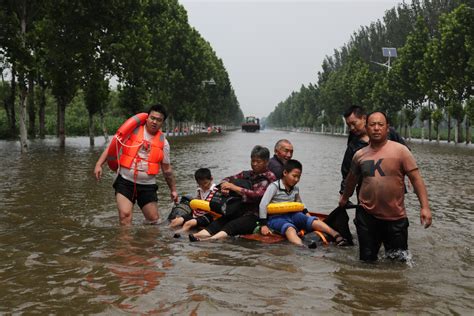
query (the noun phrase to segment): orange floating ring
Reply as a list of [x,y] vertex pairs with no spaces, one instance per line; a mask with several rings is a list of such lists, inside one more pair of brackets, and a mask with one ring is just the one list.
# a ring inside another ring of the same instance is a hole
[[138,127],[145,124],[148,117],[148,113],[138,113],[125,121],[120,127],[115,134],[110,143],[108,149],[107,158],[107,162],[110,169],[114,171],[117,171],[119,164],[119,159],[120,151],[126,138]]

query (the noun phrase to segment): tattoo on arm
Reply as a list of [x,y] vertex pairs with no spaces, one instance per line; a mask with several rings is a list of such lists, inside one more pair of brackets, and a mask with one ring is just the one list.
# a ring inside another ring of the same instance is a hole
[[169,188],[173,190],[175,187],[175,180],[174,175],[172,171],[167,171],[163,173],[164,175],[165,181],[166,181]]

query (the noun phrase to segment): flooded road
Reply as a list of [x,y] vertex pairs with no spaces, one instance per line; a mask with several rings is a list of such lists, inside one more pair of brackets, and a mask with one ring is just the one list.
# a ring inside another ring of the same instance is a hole
[[[143,216],[137,208],[134,213],[133,227],[126,229],[119,227],[112,186],[114,175],[109,171],[98,184],[91,173],[103,147],[88,148],[88,138],[69,138],[65,151],[59,148],[56,140],[34,141],[29,154],[22,156],[18,143],[0,141],[0,156],[3,166],[0,181],[0,313],[77,314],[221,314],[296,314],[300,315],[361,313],[440,314],[470,314],[474,308],[474,260],[472,247],[474,211],[474,150],[463,145],[454,146],[410,144],[427,185],[433,216],[433,226],[426,230],[420,226],[418,204],[414,192],[407,195],[410,224],[409,242],[412,258],[408,263],[393,263],[382,260],[376,264],[359,263],[357,248],[318,247],[314,250],[300,249],[285,243],[269,245],[247,240],[235,239],[212,243],[191,243],[186,239],[174,239],[166,225],[142,226]],[[337,206],[340,177],[339,169],[346,142],[345,138],[311,134],[287,133],[266,130],[255,134],[232,132],[219,135],[206,135],[170,139],[173,165],[176,170],[179,194],[195,192],[194,171],[200,167],[209,167],[216,181],[250,167],[250,151],[256,143],[269,147],[272,153],[274,143],[281,138],[289,138],[295,146],[294,158],[303,162],[303,175],[300,185],[303,202],[313,211],[328,213]],[[164,215],[170,210],[169,191],[159,175],[159,204]],[[96,144],[103,144],[103,138],[97,138]],[[355,237],[355,229],[351,221],[351,229]],[[348,211],[352,220],[354,211]]]

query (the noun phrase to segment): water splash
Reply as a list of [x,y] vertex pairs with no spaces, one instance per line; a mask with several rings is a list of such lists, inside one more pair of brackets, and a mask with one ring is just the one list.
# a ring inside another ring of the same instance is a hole
[[415,261],[414,263],[413,257],[409,250],[402,250],[398,249],[400,250],[394,250],[386,252],[384,258],[393,261],[405,262],[408,267],[413,268],[415,265]]

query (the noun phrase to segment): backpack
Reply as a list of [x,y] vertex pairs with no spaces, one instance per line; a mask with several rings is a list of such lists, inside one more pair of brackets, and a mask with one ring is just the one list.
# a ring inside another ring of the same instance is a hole
[[348,221],[349,223],[349,217],[345,208],[338,207],[332,211],[324,221],[326,224],[338,232],[343,237],[348,241],[349,245],[354,245],[353,238],[349,226]]
[[[232,191],[227,195],[222,194],[218,185],[218,188],[210,202],[210,209],[214,212],[230,218],[236,218],[244,214],[247,209],[249,205],[243,202],[242,196]],[[252,171],[243,171],[243,179],[231,179],[230,182],[240,187],[245,188],[251,190],[254,184],[258,183],[264,180],[268,180],[264,175],[260,174],[252,178]]]
[[189,203],[191,201],[192,197],[188,196],[182,196],[179,203],[173,206],[172,210],[168,216],[168,220],[170,221],[178,217],[183,217],[183,216],[192,214],[192,209],[190,208]]

